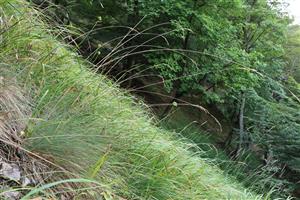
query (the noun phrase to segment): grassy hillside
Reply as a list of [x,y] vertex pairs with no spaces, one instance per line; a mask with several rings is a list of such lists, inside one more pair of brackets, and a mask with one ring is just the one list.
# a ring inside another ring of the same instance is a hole
[[[146,111],[145,105],[119,89],[116,85],[106,78],[94,73],[88,69],[89,64],[74,53],[69,46],[58,41],[54,35],[42,21],[39,13],[30,9],[24,1],[10,0],[0,0],[1,14],[0,59],[0,73],[6,79],[16,79],[19,86],[30,101],[31,113],[27,127],[20,134],[24,135],[22,147],[43,159],[52,170],[49,181],[58,181],[60,177],[92,179],[102,186],[88,189],[90,198],[100,199],[100,195],[104,199],[194,199],[261,199],[256,195],[248,192],[232,179],[223,175],[222,171],[210,164],[209,160],[203,160],[198,155],[204,153],[193,144],[175,139],[175,133],[168,132],[153,125],[153,116]],[[78,198],[83,195],[82,184],[73,184],[72,186]]]

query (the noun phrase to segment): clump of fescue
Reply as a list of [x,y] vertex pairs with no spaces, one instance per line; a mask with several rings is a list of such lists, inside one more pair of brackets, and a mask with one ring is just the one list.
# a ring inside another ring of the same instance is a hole
[[21,89],[16,86],[16,82],[12,79],[6,79],[2,76],[0,76],[0,139],[9,143],[19,145],[21,142],[21,138],[24,133],[26,126],[28,118],[30,115],[30,109],[29,102],[21,91]]
[[[45,175],[42,173],[50,170],[46,162],[39,159],[34,156],[34,153],[27,151],[21,147],[22,145],[28,121],[31,114],[31,109],[30,104],[25,92],[20,88],[18,87],[15,79],[2,76],[0,76],[0,160],[1,170],[4,166],[8,166],[9,171],[1,171],[6,176],[2,176],[4,184],[2,187],[13,187],[18,188],[28,186],[32,186],[38,183],[44,182]],[[2,196],[0,192],[0,198]]]

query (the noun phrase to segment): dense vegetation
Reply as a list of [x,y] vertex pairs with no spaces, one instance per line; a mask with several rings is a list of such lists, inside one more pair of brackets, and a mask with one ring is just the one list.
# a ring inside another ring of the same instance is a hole
[[[0,151],[1,161],[0,196],[9,199],[38,199],[42,198],[50,199],[144,199],[268,199],[268,194],[260,196],[245,189],[232,177],[227,176],[209,160],[200,157],[206,153],[188,140],[178,139],[179,135],[156,127],[154,117],[146,111],[147,107],[141,102],[119,88],[103,75],[96,74],[87,68],[92,66],[73,51],[71,47],[57,40],[62,29],[52,29],[42,20],[46,17],[29,7],[24,1],[1,0],[1,17],[0,70],[1,74],[0,101],[1,110],[0,131]],[[20,178],[19,170],[24,177]]]
[[[256,181],[260,182],[255,188],[259,191],[276,187],[279,196],[296,195],[299,191],[300,164],[299,83],[299,27],[290,25],[291,21],[284,9],[285,1],[273,0],[240,0],[230,1],[218,0],[214,1],[198,0],[179,1],[175,0],[153,1],[134,0],[120,1],[116,0],[90,1],[77,0],[73,2],[58,0],[58,1],[38,3],[41,8],[54,6],[45,13],[55,18],[59,25],[67,25],[73,32],[71,42],[79,47],[81,53],[97,66],[99,72],[107,74],[123,86],[144,97],[149,105],[161,105],[155,112],[163,118],[170,116],[170,111],[176,107],[188,105],[194,107],[191,112],[202,112],[205,107],[216,119],[215,128],[203,127],[198,132],[208,131],[213,135],[210,141],[226,152],[229,158],[238,161],[244,161],[246,166],[242,173],[236,175],[243,180],[251,174],[257,174]],[[190,137],[191,134],[183,132],[184,136],[193,140],[197,143],[201,143],[202,136]],[[219,122],[228,129],[216,137],[215,133],[219,131]],[[247,181],[252,184],[255,178]]]
[[[97,182],[97,189],[86,189],[86,194],[79,190],[83,183],[70,185],[73,190],[70,195],[89,195],[89,198],[120,199],[245,199],[300,197],[300,59],[300,28],[291,21],[284,9],[284,1],[276,0],[187,0],[183,1],[175,0],[88,0],[56,0],[50,1],[32,0],[38,12],[14,1],[1,0],[1,30],[0,71],[6,81],[16,78],[18,87],[24,88],[32,110],[24,132],[22,147],[51,161],[47,166],[54,172],[48,182],[71,178],[85,182],[92,180]],[[70,50],[75,47],[86,61]],[[57,175],[57,165],[67,172]],[[156,116],[151,115],[144,111],[149,106]],[[73,46],[64,45],[56,40],[63,40]],[[122,92],[114,82],[127,90]],[[147,106],[140,102],[141,97],[147,102]],[[252,192],[244,191],[243,187],[249,188]],[[164,129],[176,130],[179,134]],[[266,194],[261,197],[253,193]],[[155,127],[155,123],[165,129]]]
[[[161,105],[160,109],[155,110],[160,117],[164,118],[169,115],[172,108],[187,104],[196,108],[191,112],[199,112],[199,107],[217,113],[215,127],[221,125],[229,128],[212,141],[232,159],[246,162],[248,167],[237,177],[244,179],[251,174],[259,174],[256,180],[262,179],[262,173],[266,179],[259,181],[257,188],[277,188],[279,196],[299,195],[300,138],[299,109],[299,27],[288,25],[292,22],[284,11],[284,1],[250,0],[222,1],[191,0],[185,1],[171,0],[159,1],[119,0],[87,1],[77,0],[73,2],[58,0],[51,3],[39,3],[40,7],[53,6],[47,13],[55,18],[59,24],[66,25],[75,32],[80,28],[81,34],[73,33],[73,43],[79,47],[82,54],[97,65],[97,69],[113,78],[123,86],[144,97],[150,105]],[[197,143],[201,143],[202,136],[191,136],[183,134]],[[214,135],[218,128],[210,132]]]

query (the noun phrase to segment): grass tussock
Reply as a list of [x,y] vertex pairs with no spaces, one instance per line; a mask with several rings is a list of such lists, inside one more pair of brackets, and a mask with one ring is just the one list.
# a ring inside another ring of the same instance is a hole
[[[146,112],[145,105],[119,89],[115,84],[103,76],[95,74],[86,68],[89,64],[73,52],[70,47],[58,41],[48,28],[41,20],[40,13],[32,9],[23,1],[0,0],[1,10],[0,69],[11,73],[20,87],[26,89],[27,93],[31,100],[31,109],[25,129],[23,124],[20,130],[24,130],[24,137],[22,141],[22,148],[42,158],[54,169],[59,169],[57,173],[51,172],[52,178],[45,182],[58,181],[61,177],[93,180],[100,184],[94,184],[74,181],[69,188],[59,192],[71,192],[75,197],[85,199],[88,191],[89,199],[193,199],[260,199],[263,198],[247,191],[232,179],[223,175],[219,169],[198,156],[202,151],[192,144],[174,138],[174,133],[168,132],[153,125],[153,116]],[[44,189],[47,190],[64,182],[57,182]],[[24,102],[17,100],[16,104],[24,106]],[[55,190],[50,195],[59,197]]]
[[3,77],[5,76],[0,76],[0,139],[8,142],[17,144],[21,141],[20,137],[20,133],[25,129],[26,125],[26,120],[30,114],[30,109],[29,104],[27,100],[22,93],[20,88],[17,87],[15,81]]

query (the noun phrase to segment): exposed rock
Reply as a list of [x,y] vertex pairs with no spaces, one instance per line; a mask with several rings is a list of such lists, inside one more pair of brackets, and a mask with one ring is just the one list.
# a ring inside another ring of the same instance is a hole
[[22,178],[22,187],[25,187],[32,184],[34,182],[32,180],[26,177]]
[[21,193],[16,191],[8,191],[3,193],[2,194],[2,195],[5,199],[10,200],[19,200],[21,197]]
[[4,162],[0,162],[0,175],[2,178],[14,181],[19,182],[21,178],[21,172],[19,167],[15,164],[11,164]]

